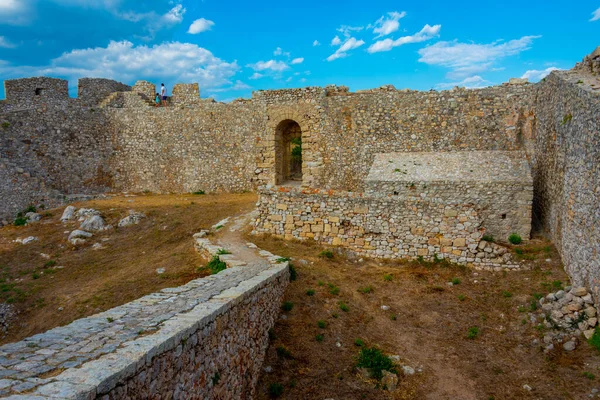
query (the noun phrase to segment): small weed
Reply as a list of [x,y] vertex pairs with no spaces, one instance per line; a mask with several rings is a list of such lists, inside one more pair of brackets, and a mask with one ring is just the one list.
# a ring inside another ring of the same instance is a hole
[[567,113],[563,118],[560,125],[564,125],[571,121],[572,119],[572,115],[571,113]]
[[562,290],[563,288],[562,282],[560,280],[556,280],[552,282],[552,286],[556,289]]
[[211,274],[217,274],[222,271],[228,268],[227,267],[225,263],[226,262],[221,261],[218,256],[214,256],[212,260],[208,263],[206,267],[211,271]]
[[527,324],[527,320],[526,319],[522,319],[521,322],[522,325],[526,325]]
[[297,278],[297,272],[293,264],[290,263],[288,264],[290,276],[290,281],[295,281]]
[[332,251],[328,250],[325,250],[320,253],[319,252],[319,257],[323,258],[332,259],[334,258],[334,254]]
[[201,190],[194,192],[191,194],[198,195],[205,195],[205,191]]
[[319,280],[318,282],[318,286],[324,286],[325,283],[323,281]]
[[8,122],[2,122],[2,124],[1,125],[3,129],[8,129],[10,127],[10,123]]
[[221,225],[217,225],[215,228],[215,230],[219,230],[223,228],[225,226]]
[[329,293],[333,295],[337,295],[341,292],[340,291],[339,287],[335,286],[331,286],[329,289]]
[[315,292],[315,290],[313,289],[309,289],[305,291],[306,295],[310,296],[314,296]]
[[317,326],[322,329],[324,329],[328,326],[327,325],[326,321],[322,320],[318,320],[320,321],[317,321]]
[[217,385],[221,378],[220,375],[221,374],[217,371],[211,378],[212,383],[213,385]]
[[278,346],[276,349],[276,352],[279,358],[288,359],[293,359],[293,358],[290,352],[286,347],[282,346]]
[[532,300],[530,303],[529,311],[530,310],[532,312],[536,311],[538,308],[538,304],[536,300]]
[[364,341],[362,339],[358,338],[354,341],[355,346],[362,347],[365,345]]
[[384,281],[388,282],[392,281],[393,277],[391,274],[386,274],[388,275],[384,275],[383,280],[384,278]]
[[516,245],[522,243],[522,239],[521,236],[515,233],[513,233],[508,237],[508,241],[513,244]]
[[595,375],[589,372],[585,371],[584,373],[583,371],[583,376],[588,379],[593,380],[595,380]]
[[581,80],[578,80],[577,83],[578,84],[582,84],[585,83]]
[[367,286],[358,289],[358,292],[365,294],[373,293],[374,292],[374,288],[371,286]]
[[532,292],[532,298],[533,296],[535,300],[539,300],[544,297],[544,295],[539,293],[534,292],[533,294]]
[[504,291],[503,290],[502,295],[504,298],[508,298],[512,297],[512,293],[508,291]]
[[475,339],[479,334],[479,328],[475,326],[476,327],[473,327],[469,328],[467,335],[467,338],[470,339]]
[[36,280],[40,278],[41,275],[37,272],[33,272],[32,277],[32,279]]
[[49,268],[53,267],[58,263],[54,260],[50,260],[44,264],[44,268]]
[[278,383],[271,383],[268,389],[270,397],[275,398],[280,397],[283,393],[284,387],[282,384]]
[[515,251],[515,253],[519,255],[523,255],[524,253],[523,249],[519,248],[516,248]]
[[110,317],[107,317],[107,321],[110,323],[114,322],[114,319]]
[[224,248],[220,249],[219,249],[216,254],[219,255],[227,255],[232,253],[226,249],[222,249]]
[[318,342],[322,342],[324,338],[325,337],[321,334],[318,334],[315,336],[315,340]]
[[338,304],[339,308],[343,311],[345,312],[349,312],[350,310],[350,309],[345,303],[340,301]]
[[363,347],[360,352],[357,361],[356,368],[364,368],[368,369],[371,377],[379,380],[383,377],[381,372],[385,370],[394,373],[396,372],[393,361],[380,350],[374,347],[370,348]]
[[33,213],[37,212],[37,210],[35,206],[31,205],[30,205],[22,212],[25,214],[29,213],[30,212],[35,212]]
[[339,314],[335,313],[334,314],[333,312],[332,317],[336,319],[339,318]]
[[292,302],[286,301],[287,302],[283,302],[282,307],[281,307],[283,311],[288,312],[292,310],[294,306],[294,304]]
[[494,236],[488,235],[484,235],[482,238],[483,241],[489,242],[493,243],[495,241],[493,237]]
[[462,295],[462,294],[458,296],[458,298],[460,301],[464,301],[466,299],[465,295]]
[[461,283],[461,280],[458,278],[453,278],[451,281],[453,285],[457,285]]
[[286,257],[279,257],[276,261],[277,263],[281,263],[290,261],[290,258]]
[[392,321],[396,321],[397,320],[397,316],[394,314],[392,314],[391,313],[390,318]]

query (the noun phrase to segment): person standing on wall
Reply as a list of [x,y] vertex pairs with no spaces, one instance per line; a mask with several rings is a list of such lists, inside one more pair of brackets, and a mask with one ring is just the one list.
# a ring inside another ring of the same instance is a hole
[[162,84],[161,82],[161,91],[162,103],[165,108],[167,106],[166,102],[167,98],[167,93],[166,89],[163,82]]

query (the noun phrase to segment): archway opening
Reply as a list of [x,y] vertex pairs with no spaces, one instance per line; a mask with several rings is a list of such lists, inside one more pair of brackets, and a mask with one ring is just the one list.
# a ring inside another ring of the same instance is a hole
[[276,172],[276,184],[290,183],[302,181],[302,132],[299,124],[292,120],[284,120],[278,124],[276,129],[275,142]]

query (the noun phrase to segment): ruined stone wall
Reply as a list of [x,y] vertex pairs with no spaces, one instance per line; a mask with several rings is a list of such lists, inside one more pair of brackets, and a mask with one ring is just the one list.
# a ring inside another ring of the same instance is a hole
[[550,234],[560,253],[568,273],[575,285],[585,285],[593,289],[597,296],[600,283],[600,92],[600,80],[584,70],[568,72],[554,72],[538,85],[536,96],[535,157],[533,164],[535,199],[534,210],[546,231]]
[[48,102],[55,102],[69,99],[68,85],[68,81],[60,79],[45,77],[37,77],[33,78],[28,78],[9,80],[4,81],[5,95],[7,100],[14,104],[30,106],[34,106]]
[[[422,257],[427,260],[432,260],[436,257],[485,269],[515,268],[519,267],[505,248],[481,239],[486,232],[478,207],[463,197],[465,187],[415,187],[412,191],[395,196],[372,193],[359,193],[290,188],[263,188],[259,190],[258,215],[253,225],[255,234],[271,234],[285,239],[314,240],[325,244],[344,247],[359,255],[388,259]],[[523,191],[522,187],[517,189],[511,185],[499,185],[492,189],[487,186],[487,201],[501,201],[503,192]],[[453,199],[444,203],[440,198]],[[427,193],[427,198],[422,197],[422,193]]]
[[85,105],[92,106],[98,105],[103,100],[112,93],[117,92],[121,92],[132,91],[131,87],[110,79],[94,78],[80,78],[78,84],[78,98],[79,102]]

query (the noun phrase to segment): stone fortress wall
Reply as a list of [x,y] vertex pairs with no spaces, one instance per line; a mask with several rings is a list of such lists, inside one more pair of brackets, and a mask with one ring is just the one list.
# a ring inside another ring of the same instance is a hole
[[[66,82],[46,79],[6,81],[7,98],[0,105],[0,146],[0,173],[8,178],[0,183],[2,193],[11,193],[12,201],[0,205],[0,214],[7,218],[29,203],[77,193],[90,194],[110,190],[167,192],[256,190],[259,186],[279,184],[278,150],[283,123],[296,122],[302,133],[302,186],[309,189],[360,192],[367,190],[367,177],[377,154],[398,152],[525,151],[534,179],[534,214],[539,217],[558,244],[566,261],[576,252],[594,257],[598,250],[598,241],[572,238],[581,234],[580,225],[594,238],[595,214],[582,207],[598,206],[598,195],[594,188],[566,198],[555,188],[558,177],[569,176],[570,182],[592,185],[597,143],[596,118],[597,92],[587,84],[577,84],[569,74],[586,75],[594,72],[579,71],[555,72],[543,82],[535,85],[520,82],[482,89],[421,92],[384,87],[352,93],[345,87],[310,88],[253,92],[253,98],[225,104],[196,98],[196,85],[183,85],[173,88],[170,108],[156,108],[150,103],[157,88],[147,82],[139,82],[130,89],[103,80],[99,86],[106,88],[112,85],[118,89],[93,107],[80,99],[65,99]],[[560,210],[569,206],[578,224],[573,226],[561,222]],[[583,158],[578,164],[561,161],[574,145],[581,149],[576,153]],[[572,119],[562,125],[564,102],[573,103]],[[564,132],[565,140],[550,146],[554,128]],[[582,275],[571,274],[582,283],[594,281],[587,272]],[[55,85],[57,96],[48,96],[48,81]],[[35,94],[36,85],[44,83],[42,95]],[[597,64],[596,56],[590,57],[588,70]],[[572,249],[587,248],[581,253]]]

